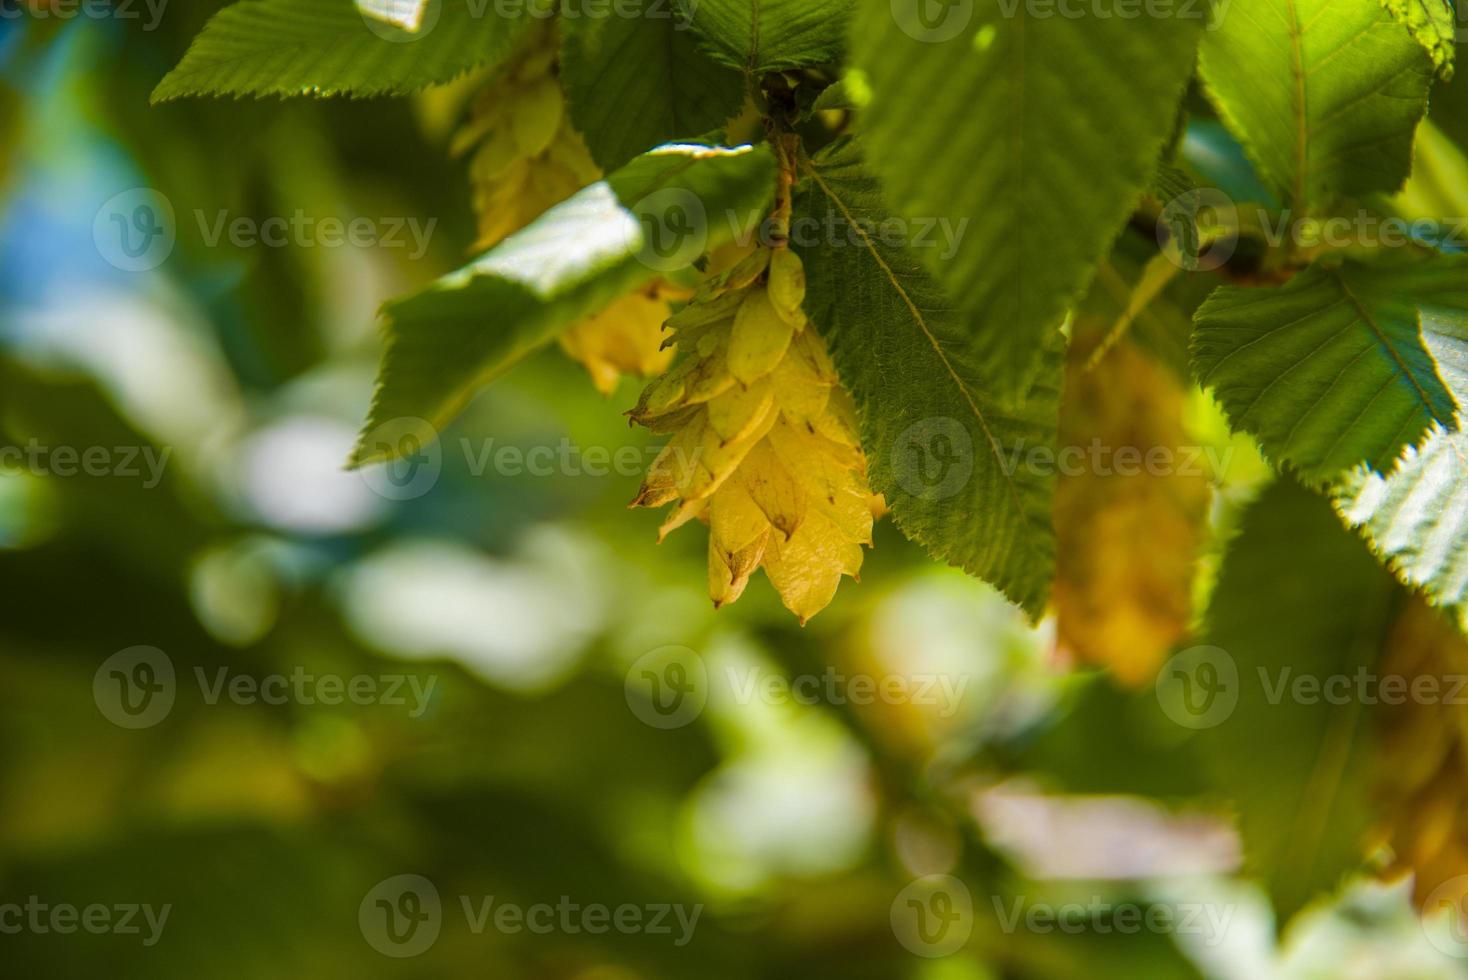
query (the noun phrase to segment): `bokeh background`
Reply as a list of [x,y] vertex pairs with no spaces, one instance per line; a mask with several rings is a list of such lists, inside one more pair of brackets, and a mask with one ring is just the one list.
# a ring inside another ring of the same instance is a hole
[[[1047,623],[1034,628],[983,584],[934,564],[885,524],[862,577],[805,630],[797,627],[761,578],[737,606],[715,614],[705,597],[703,535],[692,531],[655,545],[657,515],[626,510],[639,478],[556,464],[549,475],[502,472],[473,458],[502,447],[644,451],[647,437],[624,422],[636,384],[605,400],[559,351],[545,351],[485,393],[449,432],[432,489],[405,500],[343,466],[368,403],[380,351],[376,307],[462,264],[475,234],[463,166],[446,153],[450,100],[147,103],[149,92],[221,3],[174,0],[161,16],[37,18],[2,0],[0,53],[0,446],[167,452],[161,483],[140,475],[65,476],[13,464],[0,471],[0,902],[170,906],[160,936],[0,931],[0,974],[57,977],[472,976],[581,979],[810,977],[982,980],[1001,977],[1453,977],[1463,972],[1428,941],[1399,886],[1363,883],[1309,912],[1282,938],[1259,890],[1238,876],[1238,843],[1188,761],[1186,731],[1163,720],[1149,692],[1124,693],[1068,663]],[[258,219],[295,215],[436,221],[429,249],[210,246],[195,215]],[[642,933],[474,931],[459,901],[702,906],[691,942]],[[406,676],[434,688],[424,705],[354,704],[211,702],[195,678]],[[857,705],[742,695],[729,678],[822,676],[830,667],[845,676],[941,678],[965,685],[958,703]],[[119,270],[93,236],[103,203],[137,187],[161,192],[177,212],[177,247],[149,272]],[[163,652],[178,674],[175,705],[156,725],[125,729],[100,710],[93,679],[110,656],[143,645]],[[431,880],[443,903],[439,938],[416,957],[384,956],[358,913],[380,883],[408,873]],[[969,897],[963,949],[936,957],[900,923],[911,882],[933,874],[958,878]],[[650,655],[702,668],[709,680],[703,709],[675,728],[652,724],[638,679]],[[1117,907],[1213,909],[1229,928],[1120,931],[1106,917]],[[1015,905],[1101,908],[1074,931],[1006,925]],[[1238,446],[1216,515],[1221,528],[1264,471]],[[1198,437],[1224,448],[1216,412],[1197,410]]]

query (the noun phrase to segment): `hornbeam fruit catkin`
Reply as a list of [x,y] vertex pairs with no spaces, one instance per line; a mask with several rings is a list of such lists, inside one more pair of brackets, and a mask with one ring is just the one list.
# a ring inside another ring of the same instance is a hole
[[1383,813],[1383,837],[1394,858],[1391,871],[1411,871],[1414,876],[1414,896],[1425,914],[1438,914],[1441,902],[1451,905],[1459,919],[1455,929],[1468,927],[1462,902],[1468,895],[1468,784],[1468,714],[1454,681],[1468,669],[1468,644],[1442,612],[1415,597],[1406,603],[1389,634],[1380,671],[1383,678],[1401,678],[1404,691],[1389,700],[1384,692],[1378,712],[1381,726],[1377,793]]
[[546,43],[533,45],[507,65],[476,97],[468,124],[455,136],[453,149],[456,156],[474,150],[470,168],[475,210],[479,217],[478,250],[489,249],[554,206],[602,176],[569,118],[555,69],[554,33],[548,33]]
[[787,248],[760,248],[729,271],[709,281],[667,325],[682,357],[670,372],[649,386],[630,415],[636,422],[671,439],[650,468],[634,506],[673,506],[662,527],[661,536],[696,518],[709,525],[708,567],[710,595],[717,607],[739,599],[755,570],[762,567],[786,606],[804,623],[830,603],[843,575],[857,576],[882,502],[868,488],[866,460],[857,435],[853,403],[839,381],[823,342],[802,312],[806,281],[800,259]]
[[[489,83],[476,99],[469,122],[455,138],[455,154],[475,151],[470,166],[475,208],[479,222],[478,250],[488,250],[602,176],[565,111],[565,100],[555,72],[554,32],[547,32],[543,43],[530,46]],[[662,324],[670,313],[669,300],[687,295],[659,281],[622,298],[570,328],[561,337],[562,350],[585,366],[598,390],[610,395],[624,373],[649,378],[662,372],[675,355],[660,347]]]
[[663,325],[670,313],[669,300],[688,296],[685,292],[659,280],[649,286],[621,298],[602,311],[575,324],[560,337],[561,348],[570,356],[584,365],[598,390],[611,396],[624,374],[647,378],[661,374],[673,360],[675,351],[662,345]]

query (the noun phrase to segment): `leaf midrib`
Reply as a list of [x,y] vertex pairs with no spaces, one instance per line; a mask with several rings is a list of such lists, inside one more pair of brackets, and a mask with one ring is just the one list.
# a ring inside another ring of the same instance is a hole
[[804,162],[813,179],[822,191],[840,211],[860,238],[864,247],[871,255],[909,310],[915,322],[961,393],[970,410],[982,429],[1017,514],[1027,524],[1027,514],[1013,478],[1006,467],[1003,452],[984,415],[961,376],[956,371],[942,346],[927,324],[924,316],[887,262],[873,244],[865,229],[856,220],[851,211],[822,177],[812,161],[806,158]]
[[1421,386],[1396,348],[1390,341],[1368,308],[1363,304],[1338,270],[1331,270],[1331,274],[1348,300],[1354,307],[1380,343],[1387,351],[1403,376],[1407,378],[1429,415],[1435,417],[1434,405],[1430,396]]
[[747,71],[750,75],[754,75],[760,62],[759,56],[760,42],[760,24],[762,11],[761,0],[751,0],[751,17],[750,58]]
[[1304,211],[1308,211],[1305,195],[1305,176],[1308,171],[1309,127],[1307,108],[1306,77],[1303,52],[1303,27],[1300,23],[1295,0],[1285,0],[1288,12],[1289,29],[1293,59],[1291,67],[1295,78],[1295,107],[1297,140],[1296,151],[1296,167],[1293,196],[1295,206]]

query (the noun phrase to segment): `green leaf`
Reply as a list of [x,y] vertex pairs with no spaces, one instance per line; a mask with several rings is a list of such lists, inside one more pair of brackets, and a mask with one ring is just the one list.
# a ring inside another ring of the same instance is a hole
[[412,17],[400,4],[375,3],[370,10],[362,10],[351,0],[240,0],[211,19],[180,62],[155,89],[151,100],[156,103],[193,95],[368,96],[406,93],[448,81],[476,67],[494,64],[506,58],[534,19],[527,13],[529,4],[518,6],[513,16],[501,15],[495,3],[481,4],[474,0],[442,0],[428,5],[416,33],[393,24]]
[[1454,73],[1455,50],[1457,41],[1457,19],[1451,0],[1382,0],[1383,6],[1404,25],[1426,50],[1440,77],[1445,80],[1451,79]]
[[[1454,609],[1463,628],[1468,631],[1468,433],[1435,430],[1421,447],[1409,449],[1390,476],[1362,471],[1339,482],[1334,499],[1344,519],[1357,528],[1403,583],[1422,589],[1435,604]],[[1468,392],[1468,355],[1461,349],[1439,359],[1439,369],[1452,391]]]
[[751,75],[826,64],[839,60],[845,48],[845,32],[856,0],[678,0],[678,5],[710,56],[730,67],[741,69]]
[[1418,444],[1434,425],[1456,430],[1457,399],[1468,400],[1468,388],[1449,386],[1439,372],[1439,364],[1468,355],[1468,258],[1437,255],[1380,263],[1348,262],[1334,269],[1317,263],[1282,287],[1270,289],[1219,288],[1198,312],[1192,346],[1193,367],[1200,383],[1214,389],[1234,428],[1255,434],[1268,456],[1293,465],[1310,482],[1325,483],[1364,463],[1382,473],[1388,473],[1405,447]]
[[700,51],[685,21],[663,0],[623,0],[622,7],[636,16],[565,17],[562,21],[562,80],[567,92],[572,119],[598,165],[609,172],[651,147],[712,131],[739,113],[745,97],[743,76],[712,61]]
[[1206,643],[1217,649],[1195,664],[1176,658],[1158,683],[1164,706],[1180,711],[1189,692],[1196,707],[1209,703],[1198,696],[1215,691],[1209,710],[1195,715],[1199,725],[1212,724],[1198,735],[1198,746],[1215,784],[1237,804],[1247,867],[1266,881],[1281,922],[1362,862],[1370,821],[1369,719],[1360,698],[1341,699],[1293,692],[1297,681],[1320,683],[1374,666],[1385,639],[1398,590],[1358,539],[1342,528],[1325,501],[1285,479],[1268,488],[1245,514],[1241,533],[1228,550],[1207,617]]
[[[421,419],[440,429],[483,387],[572,324],[658,276],[685,268],[705,250],[717,247],[752,228],[774,193],[775,159],[766,147],[725,148],[688,144],[660,147],[559,205],[467,267],[441,279],[427,290],[387,305],[387,348],[366,432],[401,419]],[[386,459],[393,450],[365,437],[352,461],[358,466]],[[669,231],[677,248],[671,253],[649,235],[650,230],[660,238]]]
[[1034,616],[1042,612],[1053,571],[1055,543],[1049,516],[1055,481],[1053,470],[1024,465],[1030,451],[1054,446],[1058,423],[1061,358],[1057,336],[1045,354],[1044,367],[1022,408],[1004,407],[994,396],[1002,367],[983,357],[965,318],[954,311],[935,282],[907,250],[889,243],[879,231],[892,216],[883,205],[875,180],[863,170],[855,143],[843,140],[822,152],[811,164],[795,206],[791,239],[806,265],[809,287],[806,311],[828,340],[840,376],[858,403],[873,488],[885,494],[900,529],[937,556],[991,582]]
[[1159,164],[1159,155],[1174,127],[1205,15],[1136,19],[1042,16],[1003,0],[951,5],[938,27],[924,17],[925,0],[863,4],[856,18],[852,59],[869,77],[874,96],[864,115],[871,164],[884,181],[894,210],[912,219],[948,218],[964,228],[954,254],[927,249],[922,256],[956,302],[978,320],[973,355],[1002,366],[994,390],[1018,396],[1032,377],[1048,335],[1059,326],[1068,305],[1081,294]]
[[1300,214],[1324,215],[1338,198],[1400,188],[1410,169],[1413,134],[1426,109],[1433,68],[1425,52],[1379,3],[1367,1],[1340,4],[1329,0],[1235,0],[1204,39],[1200,53],[1200,68],[1211,97],[1229,128],[1243,142],[1265,179]]

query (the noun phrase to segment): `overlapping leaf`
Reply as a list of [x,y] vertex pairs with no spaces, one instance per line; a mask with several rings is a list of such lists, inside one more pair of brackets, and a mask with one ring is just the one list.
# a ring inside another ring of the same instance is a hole
[[856,0],[678,0],[678,7],[710,55],[727,66],[755,74],[799,68],[836,61],[844,50],[845,32]]
[[[696,245],[679,253],[690,263],[704,247],[716,247],[751,225],[771,197],[775,161],[766,148],[722,148],[691,145],[670,145],[640,157],[605,181],[593,184],[471,264],[416,295],[392,303],[386,308],[388,346],[367,430],[401,418],[419,418],[441,427],[482,387],[576,321],[671,269],[660,253],[649,252],[649,232],[674,227],[673,211],[694,222],[688,230],[698,232],[696,210],[707,215],[706,238],[695,235]],[[354,460],[359,465],[379,460],[381,449],[363,444]]]
[[[1342,481],[1336,491],[1336,505],[1348,522],[1359,528],[1372,547],[1405,583],[1423,589],[1436,604],[1454,609],[1463,629],[1468,630],[1468,434],[1438,430],[1419,448],[1410,449],[1390,477],[1363,470]],[[1468,366],[1459,361],[1449,370],[1454,386],[1468,382]]]
[[562,80],[567,92],[572,119],[598,164],[608,171],[617,168],[640,153],[671,140],[690,138],[714,130],[739,112],[744,100],[744,79],[740,74],[714,62],[701,52],[687,23],[671,5],[645,0],[622,5],[637,16],[568,17],[562,21]]
[[1468,389],[1439,369],[1468,355],[1468,258],[1439,255],[1370,264],[1350,262],[1335,268],[1317,264],[1279,289],[1221,288],[1198,310],[1192,360],[1200,383],[1214,388],[1234,427],[1255,434],[1269,456],[1290,464],[1309,480],[1324,483],[1364,463],[1384,474],[1391,471],[1404,448],[1419,444],[1433,426],[1457,429],[1456,410],[1468,397]]
[[1178,102],[1191,74],[1203,15],[1139,19],[1045,16],[1000,0],[951,5],[937,22],[921,0],[863,4],[856,18],[852,59],[870,78],[874,96],[864,115],[872,167],[884,180],[894,211],[915,220],[945,218],[963,230],[954,254],[926,254],[927,265],[963,309],[977,317],[973,355],[1004,369],[993,381],[995,393],[1019,395],[1032,377],[1047,335],[1059,325],[1067,306],[1081,293],[1157,166],[1160,151],[1175,125]]
[[909,250],[889,244],[877,231],[893,216],[883,206],[875,180],[863,170],[857,145],[848,141],[829,148],[812,161],[794,212],[793,242],[805,261],[810,282],[806,310],[828,340],[842,381],[857,399],[874,490],[884,493],[900,528],[934,554],[994,584],[1034,615],[1043,609],[1054,565],[1054,538],[1049,515],[1055,480],[1053,469],[1028,465],[1031,450],[1053,447],[1056,438],[1061,357],[1056,343],[1045,353],[1044,368],[1021,408],[1005,407],[995,396],[1004,367],[986,358],[973,339],[968,320],[954,310]]
[[[474,68],[503,60],[533,20],[527,3],[506,14],[496,5],[464,0],[436,0],[420,10],[379,3],[369,10],[360,9],[352,0],[240,0],[215,16],[195,40],[178,66],[166,76],[153,93],[155,103],[192,95],[266,96],[402,94],[450,80]],[[398,25],[416,21],[416,31]]]
[[1426,53],[1403,25],[1377,2],[1336,3],[1332,0],[1233,0],[1201,44],[1200,70],[1223,119],[1248,150],[1268,182],[1297,212],[1323,214],[1337,198],[1399,188],[1410,169],[1413,132],[1425,111],[1434,68]]
[[1454,73],[1458,23],[1452,0],[1382,0],[1383,5],[1399,20],[1424,47],[1441,77],[1449,80]]

